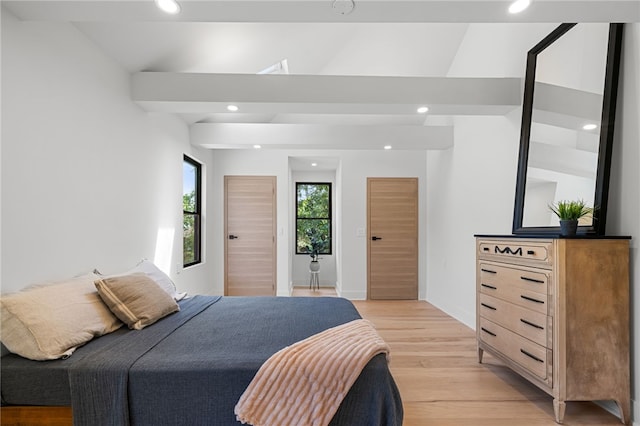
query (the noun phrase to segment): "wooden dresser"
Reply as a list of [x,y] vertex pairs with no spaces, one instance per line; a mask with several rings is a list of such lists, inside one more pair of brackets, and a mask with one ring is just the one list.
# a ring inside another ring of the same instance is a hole
[[484,350],[491,353],[520,375],[553,396],[556,421],[562,424],[566,401],[611,400],[616,401],[621,413],[621,421],[626,424],[630,419],[629,322],[629,240],[625,238],[535,238],[484,236],[476,235],[477,326],[478,356],[481,363]]

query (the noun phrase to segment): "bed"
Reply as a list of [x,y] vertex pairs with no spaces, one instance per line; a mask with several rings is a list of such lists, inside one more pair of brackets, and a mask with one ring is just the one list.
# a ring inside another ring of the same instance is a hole
[[[125,327],[95,339],[80,347],[69,358],[46,361],[32,361],[13,354],[2,356],[2,406],[72,406],[74,425],[238,425],[233,408],[262,364],[277,351],[325,330],[361,318],[352,303],[342,298],[233,297],[195,296],[179,302],[180,310],[141,330],[130,330]],[[368,362],[342,401],[330,425],[401,425],[403,413],[401,398],[390,371],[384,354],[378,354]]]

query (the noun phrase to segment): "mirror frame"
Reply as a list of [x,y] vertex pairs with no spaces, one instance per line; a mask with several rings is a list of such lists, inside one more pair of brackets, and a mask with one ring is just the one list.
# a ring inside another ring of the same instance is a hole
[[[591,226],[583,225],[578,227],[577,235],[603,236],[605,232],[611,161],[614,131],[617,93],[621,55],[623,23],[611,23],[609,27],[608,43],[600,131],[594,202],[593,220]],[[523,227],[523,219],[529,148],[532,119],[536,64],[538,55],[577,24],[573,23],[564,23],[559,26],[529,51],[527,57],[523,102],[521,132],[514,207],[512,233],[522,235],[559,236],[560,232],[560,226],[545,226]]]

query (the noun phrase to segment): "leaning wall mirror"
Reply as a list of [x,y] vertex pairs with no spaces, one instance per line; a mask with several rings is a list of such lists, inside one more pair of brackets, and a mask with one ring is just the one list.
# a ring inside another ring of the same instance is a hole
[[605,227],[620,56],[623,24],[581,23],[561,25],[528,52],[524,90],[520,146],[512,232],[516,234],[559,235],[559,222],[548,206],[562,200],[581,200],[594,209],[593,215],[580,221],[578,235],[604,235]]

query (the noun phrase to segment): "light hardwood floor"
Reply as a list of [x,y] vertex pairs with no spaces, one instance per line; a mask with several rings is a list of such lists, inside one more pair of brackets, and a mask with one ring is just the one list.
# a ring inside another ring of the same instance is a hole
[[[353,301],[363,317],[372,321],[381,335],[391,346],[391,370],[402,396],[405,413],[404,426],[555,426],[552,398],[502,365],[500,361],[485,353],[483,365],[478,363],[475,339],[475,333],[471,329],[424,301]],[[616,426],[621,424],[619,419],[594,403],[588,402],[569,402],[563,424],[567,426],[597,425],[602,426]],[[301,296],[325,296],[333,294],[329,289],[313,292],[299,287],[293,294]]]

